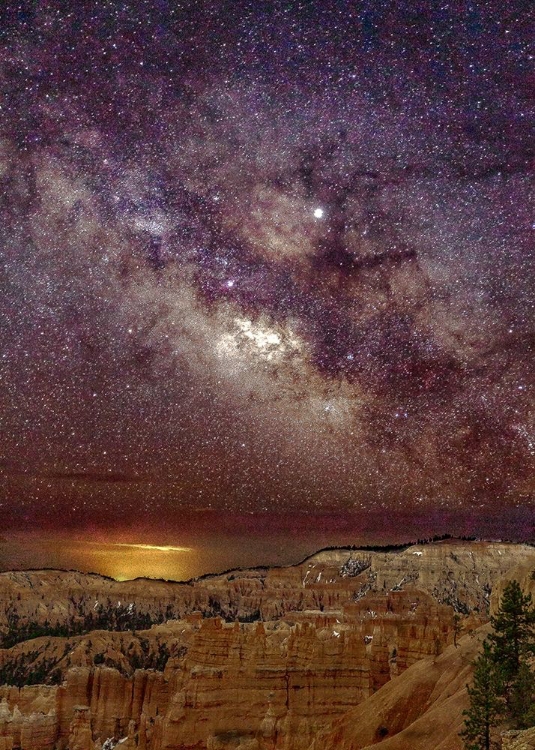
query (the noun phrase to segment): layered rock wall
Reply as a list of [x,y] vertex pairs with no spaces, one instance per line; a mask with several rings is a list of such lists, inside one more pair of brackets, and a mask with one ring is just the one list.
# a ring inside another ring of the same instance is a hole
[[137,620],[149,618],[152,623],[183,618],[197,610],[210,617],[220,615],[228,620],[243,619],[277,620],[294,611],[342,609],[343,605],[372,591],[381,593],[413,586],[432,595],[440,603],[450,604],[460,613],[477,612],[484,618],[488,611],[490,589],[498,579],[515,565],[535,565],[535,550],[529,546],[497,543],[448,542],[439,544],[415,545],[400,552],[374,552],[345,549],[324,551],[310,557],[301,564],[284,568],[239,570],[182,583],[177,583],[142,579],[120,582],[95,575],[61,571],[35,571],[0,573],[0,632],[19,631],[29,623],[45,627],[83,627],[85,622],[96,627],[100,616],[119,629],[138,627]]
[[[380,597],[356,603],[348,611],[330,615],[316,611],[317,621],[229,624],[219,618],[202,619],[193,626],[178,622],[165,626],[170,638],[175,629],[188,644],[183,656],[169,659],[164,671],[138,670],[128,678],[115,669],[79,667],[68,670],[63,683],[57,687],[1,688],[0,695],[10,716],[4,718],[17,747],[23,748],[20,724],[24,718],[40,734],[32,739],[32,750],[70,747],[73,717],[78,717],[77,732],[84,724],[79,706],[89,707],[92,736],[103,740],[118,734],[123,738],[133,720],[140,745],[149,750],[177,747],[192,748],[222,745],[224,738],[247,738],[277,748],[306,748],[320,728],[364,700],[411,663],[444,647],[453,637],[452,610],[419,591],[389,593],[383,602]],[[143,636],[156,639],[162,627],[157,626]],[[39,723],[35,719],[37,707],[43,714]],[[18,724],[10,717],[15,712],[20,719]]]
[[[46,675],[47,664],[61,684],[0,688],[0,746],[15,750],[95,750],[121,739],[120,747],[145,750],[189,750],[236,748],[255,750],[308,750],[317,737],[324,737],[324,747],[365,747],[381,740],[385,745],[402,748],[402,735],[420,737],[419,714],[439,694],[457,712],[465,697],[453,670],[467,674],[475,641],[457,652],[452,642],[487,619],[491,589],[510,570],[522,570],[525,581],[531,579],[535,550],[521,545],[448,543],[413,547],[398,553],[339,550],[321,552],[291,569],[237,571],[180,585],[161,582],[114,582],[94,576],[53,572],[0,575],[0,591],[5,592],[4,617],[14,603],[26,617],[56,618],[63,623],[75,608],[80,618],[91,603],[109,600],[111,607],[130,605],[158,616],[180,609],[184,617],[135,633],[92,632],[84,636],[39,638],[0,651],[0,666],[5,669],[14,664]],[[361,708],[390,694],[392,705],[379,724],[354,728]],[[262,618],[256,622],[228,622],[231,617]],[[52,581],[60,587],[57,600],[50,599]],[[405,698],[399,684],[418,693]],[[451,673],[445,683],[440,676],[441,665]],[[398,739],[377,735],[386,729]],[[425,674],[415,668],[427,663]],[[136,664],[161,666],[139,669]]]

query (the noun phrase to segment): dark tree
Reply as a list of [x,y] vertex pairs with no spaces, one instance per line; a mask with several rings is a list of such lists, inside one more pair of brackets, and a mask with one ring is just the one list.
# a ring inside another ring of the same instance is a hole
[[535,676],[526,662],[521,662],[519,669],[514,681],[511,685],[509,699],[509,711],[515,729],[525,729],[535,725]]
[[483,642],[483,652],[474,662],[474,674],[472,686],[467,688],[470,699],[470,708],[464,711],[465,725],[461,735],[465,743],[466,750],[490,750],[498,746],[492,739],[492,730],[499,722],[503,714],[504,704],[500,694],[502,681],[502,676],[494,658],[491,646],[487,640]]
[[533,606],[531,594],[524,595],[518,581],[514,580],[506,585],[496,616],[491,617],[491,624],[494,631],[489,637],[495,661],[500,664],[504,675],[506,692],[515,680],[523,660],[535,653],[535,613]]
[[491,620],[493,631],[483,645],[483,652],[474,663],[475,668],[473,685],[468,688],[470,707],[465,713],[465,727],[461,734],[464,739],[467,750],[488,750],[493,747],[491,730],[500,720],[517,729],[526,728],[535,725],[535,676],[531,669],[530,661],[535,652],[535,614],[531,594],[524,595],[518,582],[514,580],[506,585],[498,610]]

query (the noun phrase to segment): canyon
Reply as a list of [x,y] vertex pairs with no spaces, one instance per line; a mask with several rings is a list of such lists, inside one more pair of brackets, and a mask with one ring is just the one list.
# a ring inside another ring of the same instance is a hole
[[[145,579],[120,582],[97,575],[66,571],[11,571],[0,576],[0,750],[89,750],[118,748],[148,750],[358,750],[379,744],[387,750],[408,748],[461,750],[462,711],[467,705],[466,683],[505,581],[516,577],[527,591],[534,591],[535,549],[525,544],[447,540],[392,549],[327,549],[296,565],[280,568],[253,568],[206,576],[183,583]],[[529,737],[504,737],[504,747],[529,746]]]

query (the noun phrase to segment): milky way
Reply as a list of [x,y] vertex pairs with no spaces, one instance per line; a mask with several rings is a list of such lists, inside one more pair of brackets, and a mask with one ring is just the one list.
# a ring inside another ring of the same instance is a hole
[[244,514],[375,515],[380,529],[387,511],[425,517],[438,511],[499,518],[533,509],[535,438],[533,347],[535,340],[535,228],[532,199],[534,80],[533,20],[528,2],[272,2],[188,2],[76,3],[67,14],[64,3],[9,3],[3,17],[0,56],[3,95],[0,150],[2,245],[1,352],[3,438],[0,450],[4,523],[11,528],[118,526],[126,519],[166,528],[187,513]]

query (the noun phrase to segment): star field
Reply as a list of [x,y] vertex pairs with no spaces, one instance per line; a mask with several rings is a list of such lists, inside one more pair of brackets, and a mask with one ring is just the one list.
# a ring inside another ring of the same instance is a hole
[[0,141],[2,293],[0,300],[1,513],[7,528],[122,528],[181,529],[207,513],[218,524],[253,513],[261,529],[279,514],[354,519],[365,517],[382,530],[386,516],[428,520],[443,512],[469,520],[476,532],[490,518],[532,523],[535,458],[534,346],[535,340],[535,215],[533,211],[534,19],[530,3],[341,0],[329,2],[138,2],[120,3],[9,3],[2,12],[0,58],[3,97]]

